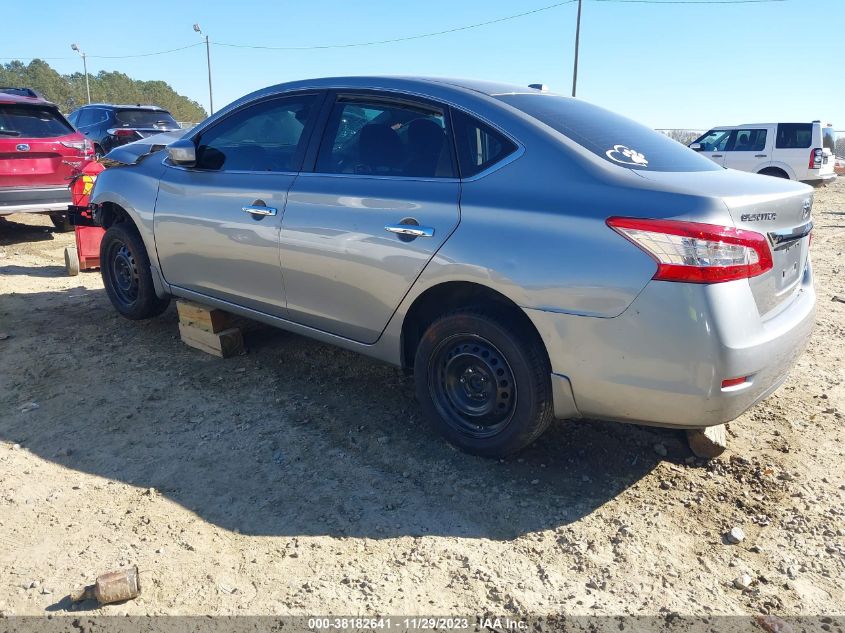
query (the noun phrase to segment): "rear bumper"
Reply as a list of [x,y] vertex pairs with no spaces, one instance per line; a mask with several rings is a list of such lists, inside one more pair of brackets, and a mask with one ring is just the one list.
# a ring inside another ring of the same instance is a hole
[[[559,384],[555,396],[564,398],[560,406],[555,402],[556,413],[572,409],[582,416],[670,427],[699,428],[730,421],[773,392],[784,381],[791,367],[806,347],[813,330],[816,300],[809,263],[800,287],[779,311],[765,320],[760,318],[747,280],[709,285],[650,282],[628,309],[616,318],[595,318],[531,310],[526,310],[547,345],[554,374],[567,377],[571,386],[572,404]],[[722,380],[750,376],[743,385],[722,389]]]
[[814,176],[802,181],[806,183],[813,184],[827,183],[835,180],[839,175],[834,171],[826,174]]
[[19,213],[44,213],[66,211],[71,202],[71,196],[69,187],[63,186],[61,187],[24,188],[0,188],[0,215],[7,215]]

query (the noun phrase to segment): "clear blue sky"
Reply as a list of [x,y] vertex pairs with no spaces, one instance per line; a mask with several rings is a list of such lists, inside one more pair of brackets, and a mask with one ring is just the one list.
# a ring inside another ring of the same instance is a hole
[[[845,0],[792,0],[762,4],[662,5],[584,0],[578,96],[658,128],[693,127],[759,121],[824,119],[845,130]],[[556,0],[309,0],[293,2],[286,0],[179,0],[105,3],[81,0],[71,3],[49,0],[35,4],[20,3],[5,13],[0,58],[63,57],[47,61],[62,74],[82,70],[81,60],[69,48],[76,40],[89,55],[131,55],[189,45],[200,40],[191,25],[198,21],[212,41],[275,46],[306,46],[381,40],[442,30],[491,20],[552,4]],[[367,47],[303,51],[273,51],[212,47],[215,109],[254,89],[287,80],[319,76],[380,73],[483,78],[525,84],[542,81],[558,92],[569,93],[571,85],[576,4],[569,4],[516,19],[471,30],[412,41]],[[138,79],[164,79],[180,92],[208,106],[204,45],[174,53],[137,59],[88,59],[89,71],[118,70]]]

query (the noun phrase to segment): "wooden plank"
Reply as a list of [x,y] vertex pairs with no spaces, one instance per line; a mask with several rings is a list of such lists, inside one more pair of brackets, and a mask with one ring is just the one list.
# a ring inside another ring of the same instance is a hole
[[215,333],[206,330],[196,326],[179,323],[179,330],[182,341],[190,346],[213,355],[225,358],[240,354],[244,351],[242,334],[239,328],[231,328]]
[[182,300],[177,301],[177,310],[181,324],[196,327],[211,333],[218,333],[222,331],[233,327],[232,320],[233,315],[221,310]]
[[202,329],[214,333],[218,333],[225,329],[238,328],[245,332],[258,330],[266,327],[264,324],[218,309],[179,299],[177,303],[177,310],[179,315],[180,323]]
[[702,429],[687,430],[687,437],[690,448],[695,455],[701,458],[709,459],[717,457],[727,449],[726,426],[722,424]]

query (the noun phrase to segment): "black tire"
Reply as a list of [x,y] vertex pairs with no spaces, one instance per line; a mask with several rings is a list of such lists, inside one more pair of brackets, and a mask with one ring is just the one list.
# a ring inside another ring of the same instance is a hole
[[94,160],[100,161],[99,160],[104,157],[105,153],[102,148],[98,144],[94,144]]
[[790,179],[789,175],[784,171],[780,169],[776,168],[766,168],[757,173],[761,175],[765,175],[785,179]]
[[50,215],[51,221],[57,232],[70,232],[74,230],[74,226],[70,224],[70,221],[67,213],[55,213]]
[[100,250],[101,273],[106,291],[115,309],[123,316],[132,320],[139,320],[158,316],[169,306],[170,298],[161,299],[156,295],[151,273],[149,259],[142,240],[135,227],[124,222],[111,226],[102,238]]
[[533,332],[520,331],[507,324],[514,319],[506,319],[484,310],[471,309],[453,312],[440,317],[426,331],[418,347],[415,358],[415,373],[416,393],[424,414],[448,441],[468,453],[491,457],[499,457],[519,451],[535,441],[548,427],[554,417],[549,364],[542,343]]

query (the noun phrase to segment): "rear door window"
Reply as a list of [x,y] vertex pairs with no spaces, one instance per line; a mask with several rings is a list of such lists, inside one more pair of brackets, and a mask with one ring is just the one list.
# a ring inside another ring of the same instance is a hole
[[767,129],[739,129],[733,131],[728,142],[727,151],[763,151],[766,145]]
[[637,170],[672,172],[714,171],[721,168],[711,161],[662,134],[622,116],[586,102],[558,95],[525,93],[496,95],[498,99],[522,111],[547,125],[597,156],[613,164]]
[[776,141],[776,148],[781,149],[803,149],[810,148],[812,141],[812,124],[782,123],[778,125]]
[[73,128],[59,113],[56,109],[47,107],[18,104],[0,104],[0,137],[41,138],[47,138],[63,136],[73,133]]
[[444,111],[433,106],[366,97],[340,96],[335,103],[327,124],[317,159],[316,172],[327,173],[424,178],[455,178],[450,141]]
[[459,110],[452,109],[452,118],[461,177],[468,178],[476,175],[488,169],[516,151],[517,147],[512,141],[482,122]]

